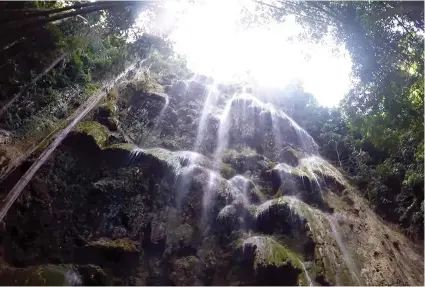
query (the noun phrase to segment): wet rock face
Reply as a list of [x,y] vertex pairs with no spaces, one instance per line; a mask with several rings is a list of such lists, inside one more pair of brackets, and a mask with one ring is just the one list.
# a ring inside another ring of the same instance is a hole
[[119,88],[116,96],[110,97],[74,130],[34,178],[7,216],[0,239],[3,263],[0,267],[0,281],[12,285],[62,285],[339,285],[413,285],[422,283],[423,258],[409,241],[377,218],[349,186],[340,172],[314,153],[314,142],[284,114],[249,95],[239,97],[237,87],[218,87],[212,90],[210,78],[196,77],[190,81],[172,81],[165,79],[163,89],[153,90],[145,87],[156,87],[143,82],[131,83]]
[[254,236],[242,241],[236,250],[236,261],[242,266],[240,272],[249,272],[253,281],[249,283],[256,283],[253,285],[285,285],[292,286],[297,285],[299,276],[302,272],[302,268],[300,264],[299,260],[295,254],[288,250],[273,239],[268,237]]

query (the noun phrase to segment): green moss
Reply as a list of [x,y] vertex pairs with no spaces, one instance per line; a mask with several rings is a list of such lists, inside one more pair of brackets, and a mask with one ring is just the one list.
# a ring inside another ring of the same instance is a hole
[[277,164],[277,163],[273,161],[269,161],[271,162],[268,162],[267,168],[269,169],[273,169]]
[[116,101],[118,97],[118,90],[116,88],[112,88],[112,89],[108,91],[107,96],[107,101]]
[[253,190],[253,191],[258,198],[260,202],[262,202],[266,200],[267,199],[266,195],[258,188],[256,186]]
[[309,178],[310,179],[314,178],[313,177],[313,175],[306,167],[302,167],[301,170],[302,171],[301,176],[305,176]]
[[99,111],[103,114],[109,116],[107,117],[112,117],[116,115],[117,109],[116,105],[114,101],[108,101],[99,106]]
[[241,149],[240,152],[241,154],[246,155],[255,155],[257,154],[256,150],[253,149],[249,147],[245,147]]
[[285,151],[291,154],[294,158],[298,158],[297,152],[292,148],[288,147],[284,149],[286,150]]
[[220,169],[220,173],[224,179],[225,178],[228,179],[236,175],[236,171],[229,165],[225,163],[222,163]]
[[109,132],[108,134],[108,129],[104,126],[97,122],[91,121],[84,121],[80,123],[74,128],[74,132],[81,133],[89,136],[93,138],[93,139],[96,143],[101,148],[105,146],[108,140]]
[[91,242],[88,245],[88,246],[104,248],[105,249],[113,249],[120,250],[126,252],[137,252],[138,250],[135,244],[135,242],[129,239],[122,239],[112,240],[106,239],[102,239],[97,241]]
[[100,85],[92,83],[87,83],[85,86],[85,92],[87,95],[91,95],[99,91],[100,87]]
[[[301,271],[302,273],[302,266],[300,262],[302,260],[301,256],[293,252],[286,247],[280,244],[272,238],[268,237],[258,236],[247,238],[241,245],[239,241],[239,248],[242,248],[242,251],[247,250],[254,250],[255,254],[253,266],[254,270],[261,266],[272,265],[278,267],[289,265]],[[255,246],[255,249],[251,248]]]
[[243,245],[245,240],[242,238],[237,239],[234,243],[234,248],[236,249],[240,249]]
[[173,231],[172,233],[178,240],[187,241],[191,239],[193,234],[193,228],[188,224],[186,223],[179,226],[179,227],[174,230]]
[[43,265],[41,266],[36,266],[23,269],[19,268],[5,268],[0,271],[0,282],[4,285],[47,285],[64,286],[76,283],[74,282],[69,282],[66,275],[72,269],[65,266],[47,265]]
[[123,150],[128,152],[132,152],[135,148],[135,145],[128,143],[118,143],[120,144],[115,144],[107,146],[104,150]]
[[179,158],[175,156],[173,152],[162,148],[154,148],[145,151],[144,154],[154,157],[155,159],[172,168],[177,168],[180,164]]

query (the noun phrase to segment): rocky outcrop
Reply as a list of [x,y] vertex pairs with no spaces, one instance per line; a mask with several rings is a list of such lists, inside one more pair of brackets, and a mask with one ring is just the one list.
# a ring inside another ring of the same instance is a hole
[[423,258],[416,246],[374,214],[337,169],[318,156],[314,141],[284,113],[248,94],[235,94],[237,87],[220,87],[212,90],[207,78],[175,82],[166,79],[164,87],[144,81],[129,82],[118,88],[84,121],[76,127],[27,187],[22,197],[8,213],[1,238],[3,266],[0,271],[0,282],[12,285],[63,285],[284,285],[414,285],[423,283]]

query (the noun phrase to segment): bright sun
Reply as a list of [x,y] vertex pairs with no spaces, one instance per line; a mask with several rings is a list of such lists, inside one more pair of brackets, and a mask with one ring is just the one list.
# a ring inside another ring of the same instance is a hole
[[335,106],[349,90],[351,85],[351,60],[345,47],[336,44],[330,36],[326,37],[319,43],[313,43],[297,38],[303,30],[290,16],[282,23],[271,23],[257,27],[247,28],[240,25],[242,3],[246,7],[247,1],[216,1],[197,1],[193,3],[170,1],[166,2],[164,14],[158,20],[159,27],[155,28],[168,32],[169,37],[174,43],[175,50],[186,57],[188,66],[192,71],[212,76],[216,82],[223,82],[244,81],[248,75],[262,85],[283,88],[292,81],[297,80],[303,82],[304,90],[313,94],[318,99],[319,103],[325,106]]

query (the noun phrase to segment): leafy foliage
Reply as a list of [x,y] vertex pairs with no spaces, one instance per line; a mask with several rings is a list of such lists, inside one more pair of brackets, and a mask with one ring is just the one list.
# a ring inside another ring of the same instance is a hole
[[423,117],[424,113],[423,67],[424,59],[423,41],[424,29],[423,3],[400,1],[387,2],[295,1],[275,1],[266,3],[260,2],[260,8],[279,20],[290,14],[294,14],[299,22],[308,29],[309,33],[305,36],[311,39],[319,39],[327,33],[331,33],[336,39],[344,43],[349,51],[354,63],[354,73],[359,81],[343,101],[340,109],[329,109],[321,107],[314,101],[314,97],[303,92],[301,88],[295,88],[291,91],[286,91],[286,97],[280,102],[296,121],[306,128],[319,143],[323,155],[348,172],[374,207],[384,218],[400,223],[412,237],[423,237],[424,133]]

